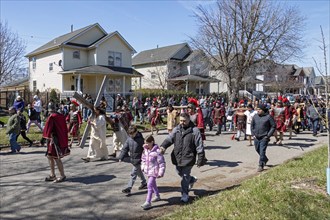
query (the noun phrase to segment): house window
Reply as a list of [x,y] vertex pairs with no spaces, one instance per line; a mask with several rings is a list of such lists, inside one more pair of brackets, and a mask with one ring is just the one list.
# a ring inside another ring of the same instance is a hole
[[33,80],[33,92],[36,92],[37,88],[37,81],[35,80]]
[[156,79],[156,73],[155,72],[151,72],[151,79]]
[[32,69],[35,70],[36,68],[36,59],[34,56],[32,59]]
[[74,51],[73,54],[73,58],[76,59],[80,59],[80,51]]
[[49,71],[53,71],[53,63],[49,63]]
[[108,54],[108,65],[111,66],[122,66],[122,54],[118,52],[109,51]]

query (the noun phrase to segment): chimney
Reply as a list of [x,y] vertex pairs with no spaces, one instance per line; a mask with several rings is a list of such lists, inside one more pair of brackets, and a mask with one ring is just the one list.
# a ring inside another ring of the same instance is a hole
[[71,32],[73,32],[73,25],[71,25]]

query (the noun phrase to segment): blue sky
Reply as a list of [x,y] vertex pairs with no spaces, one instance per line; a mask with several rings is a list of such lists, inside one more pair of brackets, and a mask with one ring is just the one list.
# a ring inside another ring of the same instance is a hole
[[[70,1],[60,0],[54,1],[4,0],[0,0],[0,13],[2,22],[6,21],[13,32],[17,33],[27,44],[26,53],[30,52],[40,46],[54,38],[69,32],[72,24],[75,30],[84,27],[94,23],[98,23],[108,32],[119,31],[128,42],[134,47],[137,52],[144,50],[175,44],[186,42],[189,36],[195,36],[197,29],[193,15],[193,11],[198,4],[209,5],[214,2],[210,0],[200,1],[178,1],[174,0],[142,1],[77,1]],[[305,38],[306,44],[304,60],[293,62],[300,66],[315,66],[312,57],[318,59],[322,58],[322,52],[318,47],[320,38],[320,26],[321,24],[329,47],[329,40],[330,30],[329,26],[330,16],[330,5],[329,0],[305,0],[295,1],[280,1],[284,4],[298,7],[302,13],[307,17],[306,24]]]

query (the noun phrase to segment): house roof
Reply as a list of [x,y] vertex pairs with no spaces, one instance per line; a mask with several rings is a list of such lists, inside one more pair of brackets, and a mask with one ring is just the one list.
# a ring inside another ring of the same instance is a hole
[[[106,32],[98,23],[96,23],[80,29],[79,29],[61,36],[57,37],[40,47],[26,55],[25,57],[29,57],[46,51],[51,50],[62,45],[66,45],[75,46],[86,48],[92,48],[102,43],[106,40],[116,35],[135,53],[136,53],[135,49],[126,41],[118,31],[112,32],[108,34]],[[101,38],[97,39],[92,43],[89,45],[80,44],[69,42],[71,41],[75,38],[94,27],[98,27],[103,33],[103,35]]]
[[179,51],[183,48],[189,44],[185,43],[182,43],[180,44],[172,45],[143,51],[134,56],[132,61],[132,65],[139,65],[144,64],[157,62],[166,61],[170,59]]
[[[36,54],[58,47],[68,41],[86,31],[95,26],[98,26],[104,33],[106,36],[106,32],[101,28],[101,26],[97,23],[93,24],[88,26],[74,31],[63,35],[55,38],[47,43],[43,45],[35,50],[27,54],[25,57],[29,57]],[[75,45],[78,46],[89,46],[87,45]]]
[[309,77],[309,75],[310,77],[313,72],[314,74],[314,68],[312,67],[303,67],[303,68],[305,75]]
[[184,75],[182,76],[177,77],[173,78],[167,80],[170,81],[192,81],[209,82],[219,82],[221,81],[217,79],[212,77],[206,76],[208,77],[204,76],[190,75]]
[[108,39],[114,36],[115,35],[116,35],[132,50],[135,54],[136,52],[136,51],[123,37],[118,31],[116,31],[111,33],[110,33],[106,36],[100,39],[91,45],[90,44],[89,48],[93,48],[99,45]]
[[16,80],[15,81],[11,81],[11,82],[4,84],[6,85],[1,85],[0,88],[9,87],[17,86],[21,86],[21,85],[29,82],[29,75],[28,77],[24,77]]
[[315,77],[315,82],[314,80],[315,85],[319,85],[324,84],[323,81],[323,80],[322,76],[319,76]]
[[70,74],[80,74],[87,75],[94,74],[103,75],[101,74],[108,75],[129,76],[134,77],[141,77],[144,75],[132,68],[119,67],[109,66],[96,65],[92,65],[90,66],[89,66],[78,68],[60,72],[58,73],[63,75]]

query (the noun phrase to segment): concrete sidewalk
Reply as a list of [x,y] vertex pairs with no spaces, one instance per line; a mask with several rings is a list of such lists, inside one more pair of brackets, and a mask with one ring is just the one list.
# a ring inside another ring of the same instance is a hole
[[[168,213],[180,205],[180,179],[175,172],[175,169],[170,160],[170,153],[173,147],[169,148],[165,155],[167,166],[164,178],[158,179],[158,184],[161,195],[162,201],[153,203],[153,208],[145,212],[140,206],[145,201],[147,190],[138,190],[139,179],[135,184],[129,197],[120,191],[125,188],[130,176],[131,164],[123,162],[119,163],[115,160],[101,161],[85,163],[80,159],[86,156],[88,147],[83,148],[73,148],[70,156],[63,158],[67,181],[60,183],[44,182],[44,178],[49,174],[49,167],[48,162],[44,155],[46,151],[44,147],[23,148],[20,154],[10,155],[4,151],[0,152],[0,187],[1,192],[0,213],[0,219],[153,219],[163,213]],[[227,187],[240,184],[242,180],[257,175],[258,156],[253,147],[248,147],[248,141],[235,141],[231,140],[232,133],[225,133],[218,136],[213,132],[207,132],[207,140],[205,141],[208,164],[200,168],[194,167],[191,173],[199,179],[190,193],[190,203],[195,197],[203,196],[216,193]],[[290,140],[286,136],[282,147],[271,144],[266,152],[269,159],[267,170],[280,164],[289,159],[300,156],[306,152],[316,149],[326,143],[327,139],[326,134],[313,137],[311,133],[306,131]],[[168,134],[161,130],[159,134],[155,136],[157,144],[161,144]],[[107,138],[108,148],[111,153],[112,138]],[[143,133],[144,137],[150,133]]]

